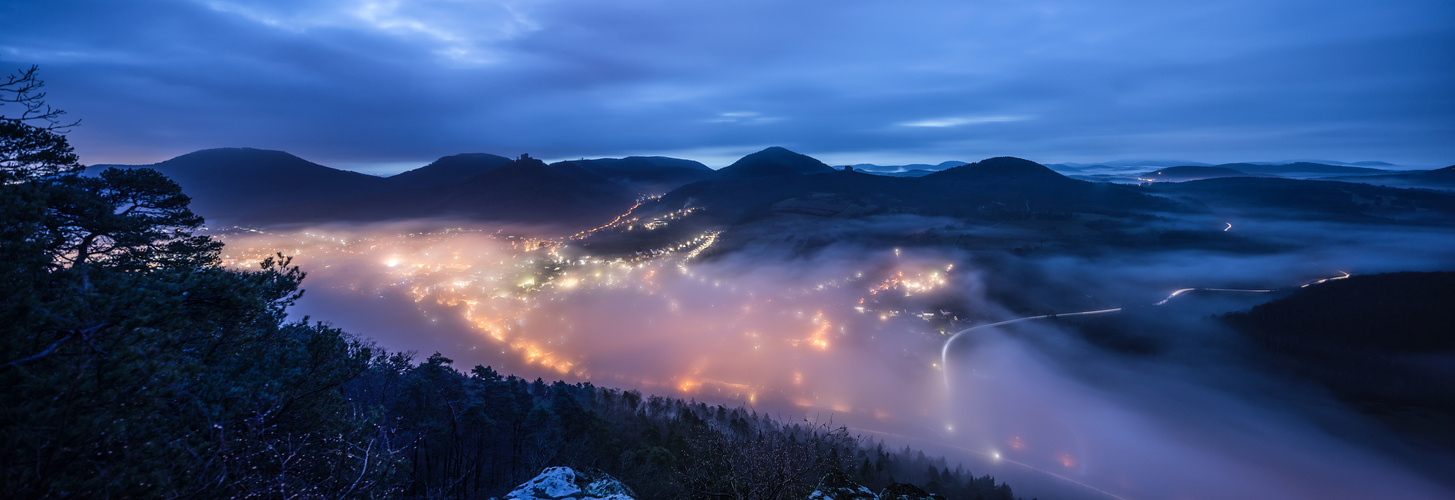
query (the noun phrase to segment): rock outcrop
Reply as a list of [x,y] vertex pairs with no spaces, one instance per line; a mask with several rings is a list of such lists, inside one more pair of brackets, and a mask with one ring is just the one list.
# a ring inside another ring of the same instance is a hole
[[635,494],[621,482],[602,472],[591,470],[578,471],[568,467],[552,467],[544,470],[541,474],[517,487],[502,499],[505,500],[634,500]]
[[808,496],[809,500],[945,500],[944,496],[929,493],[911,484],[903,483],[892,483],[877,495],[868,488],[853,481],[843,474],[835,472],[831,472],[823,477],[815,490]]
[[808,496],[809,500],[878,500],[879,497],[868,488],[852,481],[843,474],[836,472],[830,472],[823,477],[814,491]]
[[903,483],[892,483],[885,488],[879,495],[880,500],[945,500],[944,496],[929,493],[911,484]]

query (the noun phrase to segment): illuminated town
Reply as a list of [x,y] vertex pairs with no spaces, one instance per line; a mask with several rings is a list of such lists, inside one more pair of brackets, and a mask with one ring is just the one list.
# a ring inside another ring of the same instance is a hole
[[[883,348],[900,352],[889,361],[927,381],[939,377],[939,347],[945,336],[964,324],[964,302],[950,292],[957,268],[949,259],[915,255],[895,249],[881,252],[847,275],[840,265],[804,268],[802,276],[784,276],[778,271],[700,260],[722,234],[710,229],[664,245],[612,255],[588,255],[580,244],[598,233],[660,230],[694,212],[687,209],[655,217],[641,217],[629,212],[608,224],[563,238],[524,236],[497,229],[458,227],[409,232],[396,229],[311,229],[280,233],[236,229],[224,232],[224,265],[250,269],[267,256],[283,253],[311,275],[304,288],[317,289],[321,282],[354,294],[384,298],[397,294],[412,300],[422,322],[456,321],[468,326],[475,344],[462,346],[467,351],[491,350],[545,375],[731,403],[778,404],[843,414],[854,413],[880,420],[898,417],[892,411],[866,402],[872,397],[839,376]],[[649,363],[625,363],[619,360],[653,354],[663,353]],[[913,409],[921,417],[937,411],[927,406]]]

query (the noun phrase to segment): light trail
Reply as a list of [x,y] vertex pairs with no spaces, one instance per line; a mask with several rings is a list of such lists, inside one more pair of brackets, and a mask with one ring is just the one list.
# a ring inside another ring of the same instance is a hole
[[[942,347],[941,360],[940,366],[943,374],[946,390],[950,389],[948,362],[948,352],[952,343],[960,336],[978,329],[990,328],[1027,321],[1059,317],[1097,315],[1120,312],[1123,308],[1114,308],[1101,310],[1067,313],[1051,314],[1019,318],[975,326],[959,331],[949,337]],[[1153,304],[1155,306],[1162,306],[1172,299],[1191,291],[1207,291],[1245,293],[1270,293],[1276,291],[1272,289],[1234,289],[1212,288],[1183,288],[1173,292],[1167,297]],[[1330,281],[1350,278],[1351,274],[1340,270],[1341,276],[1321,279],[1310,283],[1302,284],[1301,288]]]
[[1301,285],[1300,288],[1305,288],[1312,285],[1324,283],[1330,281],[1346,279],[1352,276],[1349,272],[1339,271],[1344,275],[1335,277],[1321,279],[1308,283]]
[[948,364],[948,352],[951,345],[956,339],[965,334],[980,329],[996,327],[1033,320],[1071,316],[1082,316],[1106,314],[1119,312],[1123,308],[1113,308],[1100,310],[1053,314],[1042,315],[1018,318],[987,324],[974,326],[960,331],[950,336],[942,347],[941,369],[947,392],[950,386]]
[[569,240],[579,240],[584,239],[597,232],[616,227],[626,222],[630,222],[636,220],[636,218],[628,219],[636,210],[648,202],[659,199],[664,195],[651,195],[639,198],[634,205],[625,212],[606,224],[595,228],[581,231],[567,238]]
[[[950,344],[964,334],[983,328],[1001,327],[1026,321],[1044,320],[1048,318],[1069,317],[1073,315],[1090,315],[1119,313],[1123,309],[1119,307],[1107,310],[1083,311],[1071,313],[1032,315],[1025,317],[974,326],[958,331],[944,341],[944,346],[940,346],[940,370],[944,380],[944,390],[947,396],[951,394],[950,389]],[[944,442],[933,442],[938,445],[984,456],[995,461],[1002,461],[1048,475],[1091,490],[1113,499],[1126,500],[1116,494],[1067,477],[1063,475],[1027,464],[1009,459],[997,452],[985,452],[954,445]],[[1184,288],[1173,292],[1165,298],[1151,305],[1163,305],[1180,295],[1195,291],[1224,292],[1245,292],[1245,294],[1270,294],[1274,289],[1199,288]],[[1342,272],[1344,276],[1336,276],[1309,283],[1304,283],[1301,288],[1326,282],[1349,278],[1350,273]],[[930,441],[912,436],[897,435],[866,429],[856,429],[878,435],[893,436],[897,438]],[[936,434],[944,437],[942,432]],[[1233,224],[1227,224],[1230,229]]]
[[1186,288],[1175,291],[1167,297],[1160,301],[1152,305],[1160,306],[1165,304],[1172,299],[1187,292],[1196,291],[1240,292],[1241,293],[1270,293],[1276,291],[1269,289],[1233,289],[1211,288]]
[[1228,231],[1231,229],[1232,225],[1230,222],[1226,222],[1227,226],[1223,231]]

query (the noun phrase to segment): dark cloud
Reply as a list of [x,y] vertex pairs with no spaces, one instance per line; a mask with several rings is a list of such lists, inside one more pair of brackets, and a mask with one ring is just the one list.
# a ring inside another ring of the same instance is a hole
[[911,2],[845,5],[841,2],[481,2],[477,3],[356,1],[254,2],[161,0],[130,2],[11,2],[0,8],[0,62],[15,66],[40,63],[53,91],[51,100],[87,122],[72,137],[87,162],[153,161],[198,148],[237,145],[283,149],[323,163],[357,165],[421,162],[465,150],[567,157],[659,152],[709,152],[711,164],[775,143],[842,161],[934,161],[1014,154],[1045,161],[1095,161],[1118,156],[1168,156],[1207,161],[1324,157],[1347,160],[1380,159],[1418,166],[1441,166],[1455,158],[1455,100],[1446,89],[1455,87],[1455,8],[1447,2],[1415,0],[1393,2],[1225,1],[1153,6],[1138,2]]

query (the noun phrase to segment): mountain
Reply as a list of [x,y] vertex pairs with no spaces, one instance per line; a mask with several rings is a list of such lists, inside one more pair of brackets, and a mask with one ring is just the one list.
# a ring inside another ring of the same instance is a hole
[[447,185],[372,193],[347,199],[312,203],[283,208],[258,216],[258,222],[271,224],[284,223],[336,221],[376,221],[421,218],[456,218],[576,226],[604,222],[623,212],[634,203],[636,194],[621,186],[573,165],[549,166],[537,159],[524,157],[478,175]]
[[972,179],[978,183],[1010,184],[1041,183],[1067,185],[1079,182],[1068,178],[1047,167],[1031,161],[1013,157],[997,157],[948,169],[926,176],[926,180],[946,181]]
[[745,178],[819,174],[837,171],[820,161],[811,157],[790,151],[784,148],[774,146],[746,156],[717,172],[717,178]]
[[[152,168],[176,181],[193,200],[192,210],[214,223],[236,220],[248,214],[306,201],[336,200],[387,189],[389,183],[383,178],[323,166],[281,151],[246,148],[220,148],[195,151],[152,165],[114,165],[121,168]],[[106,165],[96,165],[87,170],[97,169]]]
[[[638,193],[594,172],[608,169],[589,170],[573,163],[550,166],[528,157],[515,161],[491,154],[470,153],[443,157],[421,168],[383,178],[318,165],[285,152],[244,148],[223,148],[193,152],[152,165],[116,165],[121,168],[154,168],[178,182],[193,200],[191,207],[214,225],[236,223],[263,225],[331,221],[371,221],[416,218],[462,218],[533,223],[586,224],[609,219],[630,207]],[[666,170],[711,175],[713,171],[692,161],[669,159],[642,160],[651,166],[631,172],[641,177],[643,170]],[[107,166],[89,167],[88,172]]]
[[1210,167],[1204,166],[1175,166],[1144,173],[1137,176],[1139,180],[1155,182],[1179,182],[1212,178],[1231,177],[1246,177],[1251,175],[1245,172],[1227,167],[1215,166]]
[[1051,213],[1085,212],[1115,214],[1133,210],[1172,209],[1173,203],[1143,194],[1138,187],[1093,183],[1071,179],[1031,161],[1002,156],[918,177],[888,177],[847,170],[818,175],[786,175],[774,177],[721,177],[684,186],[665,195],[660,203],[668,207],[703,206],[715,217],[729,221],[770,216],[777,213],[846,217],[886,212],[996,219]]
[[492,154],[478,153],[466,153],[442,157],[423,167],[387,177],[388,185],[393,189],[413,189],[454,183],[492,170],[509,163],[510,159]]
[[698,162],[675,158],[655,156],[647,157],[634,156],[623,158],[588,159],[559,162],[553,166],[568,164],[598,176],[629,187],[640,193],[662,193],[683,185],[713,177],[716,171]]

